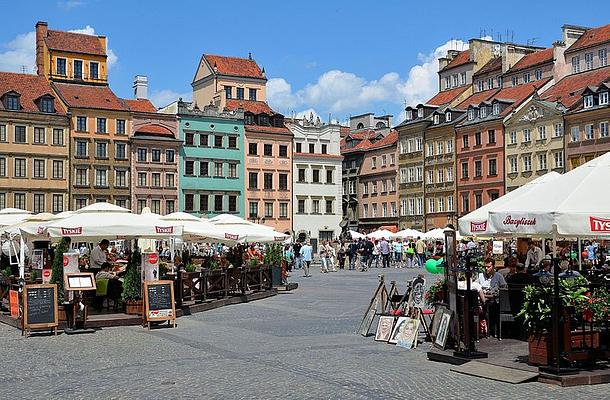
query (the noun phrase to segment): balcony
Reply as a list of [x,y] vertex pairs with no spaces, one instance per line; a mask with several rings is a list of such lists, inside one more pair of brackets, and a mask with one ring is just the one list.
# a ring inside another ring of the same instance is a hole
[[67,74],[59,74],[54,72],[50,74],[50,79],[56,81],[79,82],[85,82],[101,84],[107,84],[107,75],[100,74],[96,77],[90,77],[88,73],[84,73],[80,75],[74,75],[73,73]]

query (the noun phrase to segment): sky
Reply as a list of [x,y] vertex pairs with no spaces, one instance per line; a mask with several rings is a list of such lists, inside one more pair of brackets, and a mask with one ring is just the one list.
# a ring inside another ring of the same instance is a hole
[[35,73],[35,51],[34,28],[37,21],[48,21],[49,29],[68,30],[107,36],[109,51],[109,78],[111,87],[119,97],[133,97],[133,79],[136,74],[148,75],[149,97],[159,108],[181,97],[186,100],[191,98],[191,83],[202,53],[247,57],[249,52],[267,74],[267,100],[276,111],[288,116],[316,113],[324,120],[332,119],[344,122],[351,116],[368,112],[394,115],[396,125],[406,104],[415,105],[433,96],[438,91],[437,58],[450,49],[465,49],[470,38],[488,37],[505,40],[507,31],[514,42],[548,46],[560,39],[562,24],[598,26],[610,23],[610,1],[580,1],[578,7],[573,1],[515,0],[501,3],[474,1],[353,1],[314,0],[295,2],[287,0],[271,1],[129,1],[102,0],[14,1],[0,0],[0,10],[4,17],[0,37],[0,70]]

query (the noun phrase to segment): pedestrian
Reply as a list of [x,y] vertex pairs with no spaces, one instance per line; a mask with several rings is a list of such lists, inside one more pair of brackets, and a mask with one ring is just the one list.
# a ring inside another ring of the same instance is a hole
[[293,245],[293,252],[295,259],[295,270],[298,269],[302,268],[303,259],[300,252],[302,245],[299,241],[296,241]]
[[313,250],[311,245],[309,241],[307,241],[305,245],[303,245],[300,249],[300,254],[302,258],[303,262],[304,277],[310,277],[309,270],[311,263]]
[[339,269],[343,271],[345,264],[346,250],[345,245],[342,241],[337,252],[337,256],[339,265]]
[[394,256],[395,268],[402,268],[402,262],[401,264],[402,258],[402,249],[403,245],[401,240],[400,239],[396,239],[393,244],[394,250]]
[[348,253],[349,259],[349,270],[354,270],[356,266],[356,259],[358,255],[359,245],[358,241],[355,238],[349,245]]
[[376,239],[374,245],[373,249],[371,267],[374,262],[374,267],[377,268],[378,268],[379,260],[380,256],[379,247],[379,243]]
[[370,268],[372,260],[374,245],[372,241],[368,239],[364,239],[362,242],[361,257],[361,263],[360,272],[364,272]]
[[330,268],[331,268],[330,272],[337,272],[336,265],[336,260],[337,258],[335,248],[332,243],[332,241],[327,244],[327,255],[329,262],[330,263],[326,266]]
[[382,267],[385,268],[389,268],[390,266],[390,258],[391,250],[390,245],[387,240],[383,236],[379,245],[381,255],[382,259]]
[[326,241],[322,241],[321,245],[319,249],[319,253],[321,264],[321,272],[323,273],[327,273],[329,272],[328,268],[329,260],[328,250]]
[[418,265],[420,268],[424,266],[425,262],[425,256],[426,246],[425,242],[420,238],[422,237],[418,237],[416,242],[415,245],[415,251],[418,263]]

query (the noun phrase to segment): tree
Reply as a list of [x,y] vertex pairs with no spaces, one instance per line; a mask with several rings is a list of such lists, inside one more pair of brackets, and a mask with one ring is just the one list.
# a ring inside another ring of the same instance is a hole
[[123,281],[123,286],[122,299],[125,301],[133,301],[141,299],[141,277],[138,271],[141,264],[141,255],[140,250],[136,248],[131,255],[129,262],[127,266]]

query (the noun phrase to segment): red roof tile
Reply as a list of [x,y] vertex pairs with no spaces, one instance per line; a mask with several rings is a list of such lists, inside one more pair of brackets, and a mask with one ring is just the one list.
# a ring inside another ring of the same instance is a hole
[[500,115],[506,115],[517,107],[537,90],[544,86],[551,78],[541,81],[535,81],[530,83],[507,88],[501,89],[498,93],[493,96],[493,99],[505,100],[509,100],[513,103],[503,111]]
[[174,137],[174,133],[169,129],[163,126],[156,124],[148,124],[137,128],[136,133],[157,135],[164,136],[169,136]]
[[[33,112],[41,112],[35,101],[45,94],[57,98],[46,78],[42,76],[7,72],[0,72],[0,97],[6,93],[12,91],[17,92],[20,96],[20,103],[22,111]],[[59,114],[66,114],[59,100],[55,100],[55,110]],[[0,109],[4,109],[4,105],[0,102]]]
[[341,154],[347,154],[359,151],[363,151],[368,149],[372,144],[368,139],[366,139],[359,142],[356,146],[350,147],[345,147],[341,148]]
[[508,73],[518,71],[532,67],[538,65],[553,62],[554,58],[554,51],[552,47],[547,49],[543,50],[526,55],[519,60],[514,66],[509,69]]
[[588,86],[597,86],[610,78],[610,66],[572,75],[568,75],[540,95],[541,100],[552,101],[558,101],[566,107],[571,108],[582,99],[581,95],[584,89]]
[[463,65],[471,62],[470,57],[470,50],[466,50],[457,54],[450,63],[443,68],[442,71],[444,71]]
[[100,109],[122,111],[129,111],[129,109],[112,91],[108,86],[100,86],[84,85],[64,83],[52,83],[62,99],[70,108],[85,108]]
[[157,113],[157,108],[147,99],[122,99],[129,109],[134,112],[151,113]]
[[460,109],[465,109],[472,105],[477,105],[486,100],[490,99],[493,95],[499,91],[499,89],[491,89],[475,93],[470,96],[465,100],[456,106],[455,108]]
[[481,68],[475,73],[472,75],[480,75],[499,70],[501,70],[502,66],[502,57],[495,57],[489,61]]
[[372,143],[368,150],[371,150],[376,149],[390,145],[396,144],[398,140],[398,134],[396,130],[392,129],[384,138],[379,140],[374,143]]
[[231,57],[205,54],[203,56],[213,70],[216,65],[218,75],[219,74],[252,78],[266,79],[257,63],[253,60],[244,58]]
[[449,103],[459,96],[467,90],[469,86],[463,86],[452,89],[439,92],[425,103],[426,104],[441,106],[445,104]]
[[599,27],[589,29],[566,50],[566,53],[572,52],[594,46],[610,41],[610,24]]
[[242,108],[245,112],[249,112],[255,114],[267,114],[271,115],[275,114],[275,113],[266,102],[258,101],[241,100],[231,99],[226,100],[226,108],[233,110],[240,108]]
[[79,33],[65,32],[62,31],[48,30],[45,40],[48,49],[69,52],[73,52],[93,55],[106,56],[106,53],[98,37]]

